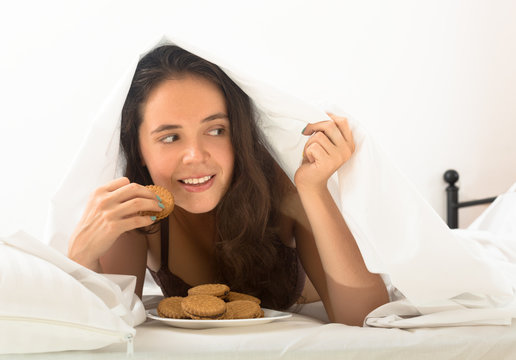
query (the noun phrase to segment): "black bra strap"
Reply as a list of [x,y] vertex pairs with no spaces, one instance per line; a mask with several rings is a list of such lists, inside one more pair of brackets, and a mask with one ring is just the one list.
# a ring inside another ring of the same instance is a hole
[[168,263],[169,243],[169,221],[168,217],[161,221],[161,268],[168,268]]

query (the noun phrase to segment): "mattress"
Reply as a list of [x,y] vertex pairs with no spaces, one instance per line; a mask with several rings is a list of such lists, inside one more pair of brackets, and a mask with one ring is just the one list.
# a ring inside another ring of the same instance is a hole
[[[156,320],[149,319],[136,328],[133,359],[277,359],[382,359],[506,359],[516,355],[516,320],[509,326],[474,326],[414,329],[410,330],[357,327],[326,323],[322,302],[306,305],[290,317],[264,324],[239,327],[230,327],[206,329],[188,329],[172,327]],[[124,344],[113,344],[104,348],[90,351],[80,351],[25,355],[6,355],[0,359],[126,359],[126,348]]]

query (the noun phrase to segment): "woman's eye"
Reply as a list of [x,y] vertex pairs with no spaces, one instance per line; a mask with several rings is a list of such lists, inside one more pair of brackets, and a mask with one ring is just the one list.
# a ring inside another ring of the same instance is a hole
[[166,136],[161,138],[160,141],[163,143],[171,143],[177,140],[177,135],[168,135]]
[[210,135],[215,136],[222,135],[225,131],[225,129],[221,128],[217,128],[212,130],[211,130],[207,133]]

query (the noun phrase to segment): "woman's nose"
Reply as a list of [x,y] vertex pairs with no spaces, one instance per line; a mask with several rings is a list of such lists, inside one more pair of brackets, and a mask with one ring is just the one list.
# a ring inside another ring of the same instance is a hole
[[182,160],[184,164],[188,164],[201,162],[205,161],[208,156],[208,154],[200,142],[190,142],[186,147],[183,152]]

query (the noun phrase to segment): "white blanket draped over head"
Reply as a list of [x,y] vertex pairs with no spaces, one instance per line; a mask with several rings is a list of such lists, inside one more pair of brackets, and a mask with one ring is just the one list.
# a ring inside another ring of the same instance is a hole
[[[357,149],[351,160],[344,164],[330,180],[328,186],[358,244],[368,269],[372,272],[383,274],[404,295],[405,299],[385,305],[370,315],[367,325],[410,327],[455,324],[508,324],[516,315],[515,294],[516,282],[512,274],[516,273],[516,266],[505,257],[492,256],[480,242],[449,230],[445,223],[397,168],[357,120],[349,118]],[[88,198],[93,190],[111,180],[122,175],[119,148],[119,128],[122,108],[138,61],[149,49],[144,49],[135,56],[134,62],[106,101],[69,172],[52,200],[48,225],[46,231],[46,242],[65,253],[70,236],[79,220]],[[291,179],[301,161],[302,151],[307,138],[300,133],[307,123],[320,121],[328,118],[324,111],[331,111],[343,115],[337,108],[322,108],[296,98],[231,69],[221,54],[211,54],[166,35],[159,41],[154,42],[151,48],[163,44],[176,44],[220,66],[251,98],[256,111],[258,124],[272,150],[273,155]],[[516,253],[514,231],[512,237],[512,252]],[[441,314],[438,322],[427,316]],[[403,323],[408,317],[411,321],[407,326]],[[496,242],[490,241],[491,246],[496,246]]]

